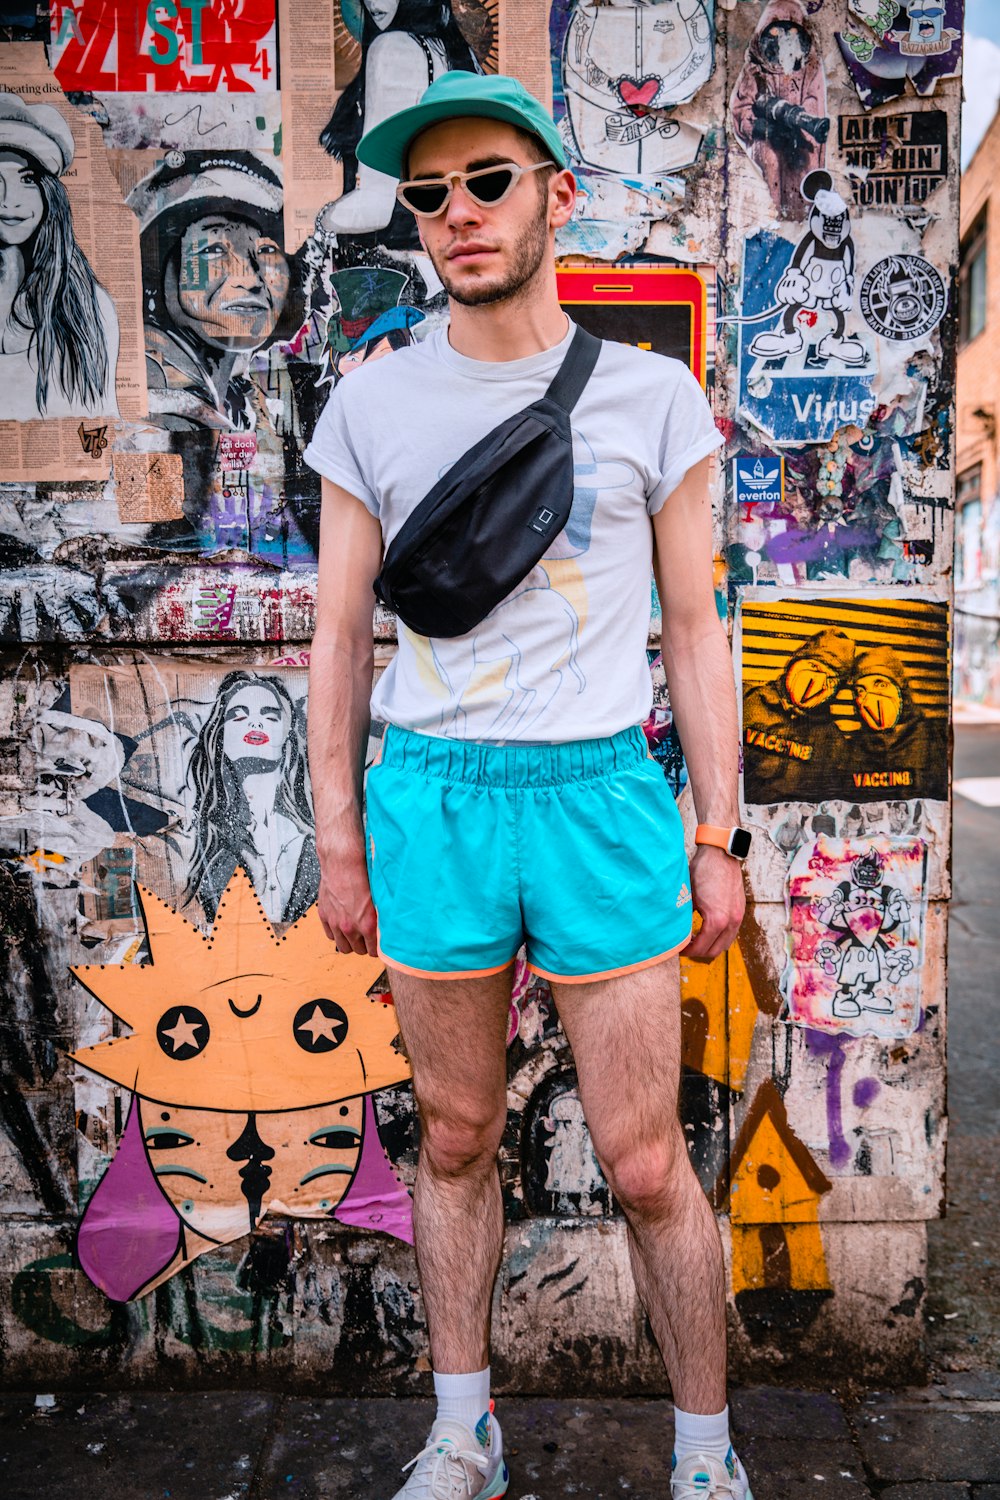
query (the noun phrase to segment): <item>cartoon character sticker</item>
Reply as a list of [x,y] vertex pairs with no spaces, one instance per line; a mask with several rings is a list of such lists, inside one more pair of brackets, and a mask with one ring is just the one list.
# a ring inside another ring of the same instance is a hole
[[827,838],[823,835],[799,849],[790,867],[787,897],[789,958],[782,984],[790,1019],[797,1024],[826,1031],[897,1037],[909,1036],[919,1025],[927,847],[922,839]]
[[[855,302],[857,254],[848,206],[825,169],[815,169],[802,180],[801,195],[810,208],[806,231],[794,247],[769,230],[746,239],[744,255],[744,295],[740,342],[740,413],[779,443],[827,442],[838,428],[850,424],[864,426],[873,410],[874,356],[872,346],[849,321]],[[764,322],[772,325],[754,333],[753,325]]]
[[851,0],[849,10],[865,24],[862,29],[837,33],[837,43],[865,109],[878,106],[902,95],[908,78],[919,95],[932,94],[939,78],[952,77],[960,71],[963,11],[961,0]]
[[238,869],[223,892],[210,938],[150,892],[140,891],[152,963],[75,966],[73,975],[132,1032],[79,1048],[71,1057],[91,1072],[133,1092],[126,1128],[110,1165],[90,1198],[78,1230],[77,1251],[85,1273],[114,1301],[144,1294],[207,1250],[250,1233],[267,1212],[338,1220],[412,1239],[408,1194],[391,1169],[379,1142],[371,1093],[409,1078],[390,996],[372,992],[384,969],[379,959],[339,954],[324,934],[315,905],[281,937],[272,930],[247,875]]

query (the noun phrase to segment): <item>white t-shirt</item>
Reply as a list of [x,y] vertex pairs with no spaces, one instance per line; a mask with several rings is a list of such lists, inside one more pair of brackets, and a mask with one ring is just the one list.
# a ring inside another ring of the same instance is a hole
[[[722,443],[703,391],[683,362],[625,345],[605,341],[593,374],[571,415],[576,481],[571,520],[530,574],[473,631],[452,640],[419,636],[399,622],[399,650],[375,687],[371,713],[394,725],[432,735],[472,740],[561,742],[610,735],[646,719],[653,700],[646,651],[651,599],[652,525],[650,520],[692,466]],[[537,355],[506,362],[479,361],[454,351],[442,326],[421,342],[359,367],[335,386],[304,456],[311,467],[357,497],[380,522],[386,547],[434,482],[468,449],[499,423],[542,396],[567,351],[575,324],[559,344]]]

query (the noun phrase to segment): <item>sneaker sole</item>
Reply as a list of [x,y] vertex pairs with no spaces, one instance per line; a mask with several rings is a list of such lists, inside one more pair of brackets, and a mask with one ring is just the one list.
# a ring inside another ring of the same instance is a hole
[[503,1462],[492,1485],[479,1493],[475,1500],[501,1500],[506,1495],[509,1483],[509,1471],[507,1465]]

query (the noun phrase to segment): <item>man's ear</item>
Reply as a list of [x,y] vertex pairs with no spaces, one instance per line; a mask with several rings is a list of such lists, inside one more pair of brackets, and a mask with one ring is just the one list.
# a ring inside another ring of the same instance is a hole
[[549,185],[549,227],[558,229],[567,223],[572,216],[576,203],[577,189],[575,177],[571,171],[565,169],[553,175]]

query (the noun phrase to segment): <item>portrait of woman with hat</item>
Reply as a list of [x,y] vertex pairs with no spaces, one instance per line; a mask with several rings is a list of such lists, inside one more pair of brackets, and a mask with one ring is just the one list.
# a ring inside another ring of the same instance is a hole
[[68,195],[60,179],[72,163],[75,149],[72,131],[57,109],[47,104],[28,105],[14,93],[0,93],[0,376],[4,390],[3,417],[18,420],[118,414],[114,380],[119,338],[117,317],[110,297],[98,281],[75,237]]
[[299,323],[291,269],[283,248],[282,181],[272,166],[253,152],[175,151],[134,188],[127,201],[139,217],[148,382],[151,414],[172,429],[207,428],[249,430],[256,426],[261,404],[250,373],[253,354],[293,334]]

